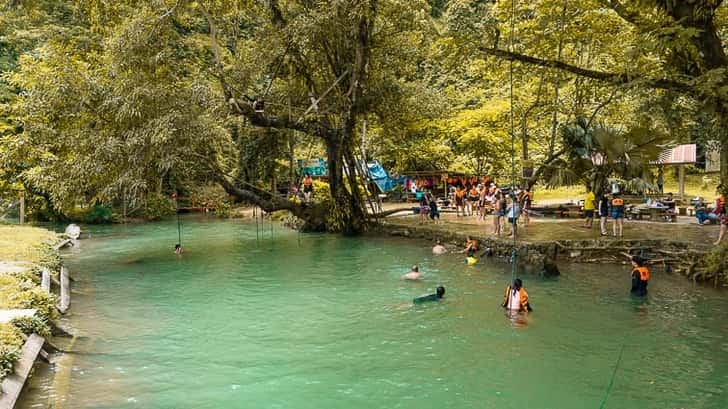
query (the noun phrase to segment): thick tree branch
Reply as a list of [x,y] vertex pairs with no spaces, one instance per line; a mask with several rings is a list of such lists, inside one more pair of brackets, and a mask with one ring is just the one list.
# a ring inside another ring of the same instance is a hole
[[614,73],[592,70],[579,67],[559,61],[542,59],[535,57],[499,49],[480,46],[479,49],[482,53],[511,61],[517,61],[537,66],[553,68],[569,72],[577,75],[602,81],[616,85],[621,85],[633,83],[640,83],[651,88],[671,90],[677,91],[694,95],[699,95],[698,91],[688,83],[667,79],[663,79],[645,78],[624,73]]
[[[220,48],[217,38],[217,27],[210,13],[203,7],[200,8],[208,23],[210,32],[210,45],[213,52],[213,56],[215,68],[215,75],[220,83],[227,101],[233,113],[246,117],[253,125],[272,128],[297,130],[302,132],[319,136],[327,135],[325,131],[319,122],[293,121],[287,115],[282,117],[277,117],[258,112],[251,106],[249,102],[240,100],[234,96],[233,89],[227,82],[225,76],[221,58]],[[275,2],[271,2],[273,8]]]
[[611,9],[620,17],[625,21],[635,26],[640,26],[645,22],[642,18],[638,13],[628,10],[620,1],[616,0],[602,0],[601,3]]

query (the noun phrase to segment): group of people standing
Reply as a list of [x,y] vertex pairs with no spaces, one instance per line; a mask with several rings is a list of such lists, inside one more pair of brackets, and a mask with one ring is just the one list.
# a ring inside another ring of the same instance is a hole
[[533,195],[529,188],[522,190],[518,187],[512,188],[500,188],[493,182],[486,184],[458,186],[450,186],[450,202],[455,204],[457,217],[476,216],[483,221],[489,213],[493,212],[493,234],[500,235],[504,230],[503,226],[505,219],[512,227],[508,235],[511,237],[515,234],[518,220],[523,215],[525,225],[529,225],[529,213],[533,200]]
[[610,216],[613,220],[613,237],[622,237],[623,235],[625,212],[625,202],[619,193],[614,194],[604,191],[597,202],[595,194],[589,185],[588,187],[583,206],[585,219],[583,227],[591,229],[593,225],[595,214],[599,217],[600,230],[602,236],[608,236],[609,234],[607,226]]

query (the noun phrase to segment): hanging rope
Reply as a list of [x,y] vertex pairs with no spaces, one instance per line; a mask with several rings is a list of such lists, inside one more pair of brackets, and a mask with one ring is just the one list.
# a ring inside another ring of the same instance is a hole
[[[513,89],[514,91],[513,58],[509,62],[509,88],[510,110],[511,155],[511,189],[510,193],[513,201],[512,208],[512,219],[513,245],[511,259],[512,268],[511,269],[511,283],[514,281],[516,273],[516,266],[518,254],[517,247],[517,236],[516,232],[517,224],[515,208],[517,204],[517,198],[515,195],[516,180],[515,147],[515,121],[514,96]],[[514,53],[514,47],[515,15],[515,0],[511,0],[511,8],[510,25],[508,46],[509,52]]]
[[177,226],[178,236],[178,240],[177,244],[181,247],[182,246],[181,233],[181,224],[179,215],[179,211],[178,194],[176,188],[173,194],[173,198],[175,203],[176,216]]
[[618,369],[622,358],[626,343],[626,336],[622,344],[617,361],[613,370],[612,377],[611,375],[610,381],[606,390],[605,394],[599,407],[599,409],[604,409],[608,398],[611,392]]

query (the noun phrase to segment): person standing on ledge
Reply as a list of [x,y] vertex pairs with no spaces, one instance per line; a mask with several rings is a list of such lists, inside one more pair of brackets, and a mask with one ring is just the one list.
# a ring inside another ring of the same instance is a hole
[[647,296],[647,286],[650,276],[649,270],[646,266],[645,260],[641,257],[637,256],[633,256],[631,259],[633,269],[631,273],[632,286],[631,287],[631,294],[635,296],[642,297]]
[[422,275],[419,271],[419,269],[417,265],[413,265],[411,271],[408,273],[403,275],[402,278],[406,280],[418,280],[422,279]]
[[522,287],[522,283],[521,279],[517,278],[513,281],[513,284],[506,287],[506,289],[502,306],[508,310],[513,311],[532,311],[526,290]]
[[614,219],[613,232],[615,237],[623,237],[623,229],[625,213],[625,206],[624,201],[618,194],[614,194],[611,202],[612,208],[612,218]]
[[608,236],[607,223],[607,219],[609,215],[609,198],[608,194],[605,190],[602,194],[600,199],[598,203],[598,213],[600,220],[600,224],[601,236]]
[[303,185],[304,199],[305,203],[311,203],[312,199],[313,191],[313,181],[309,173],[305,173],[305,175],[303,181]]
[[593,224],[596,200],[594,192],[592,190],[591,186],[587,185],[587,192],[584,198],[584,207],[583,205],[585,219],[583,227],[591,229]]

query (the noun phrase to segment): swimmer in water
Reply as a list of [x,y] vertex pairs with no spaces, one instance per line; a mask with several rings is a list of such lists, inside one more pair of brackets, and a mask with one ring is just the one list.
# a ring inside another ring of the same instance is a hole
[[642,257],[634,256],[631,259],[633,269],[631,273],[632,283],[631,290],[631,294],[638,297],[643,297],[647,295],[647,287],[650,276],[649,270],[646,266],[646,261]]
[[440,255],[446,253],[447,251],[447,249],[441,244],[441,240],[439,239],[437,239],[436,244],[432,249],[432,253],[436,255]]
[[511,311],[532,311],[528,298],[528,295],[526,291],[522,286],[522,281],[517,277],[513,282],[512,287],[511,285],[507,286],[502,305],[505,308]]
[[438,301],[443,298],[446,289],[442,286],[437,286],[436,293],[428,294],[413,299],[413,303],[416,304],[432,301]]
[[408,280],[418,280],[422,279],[422,273],[420,273],[417,265],[413,265],[411,271],[408,273],[402,276],[403,279]]
[[174,249],[175,254],[180,255],[182,255],[183,251],[182,245],[178,243],[178,244],[175,245],[175,251]]

